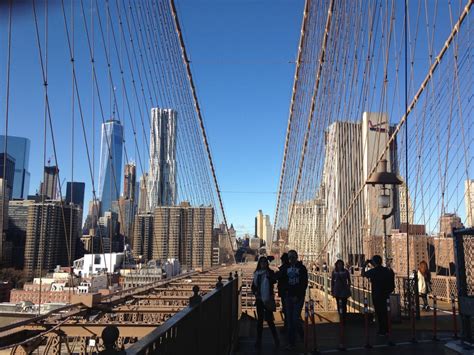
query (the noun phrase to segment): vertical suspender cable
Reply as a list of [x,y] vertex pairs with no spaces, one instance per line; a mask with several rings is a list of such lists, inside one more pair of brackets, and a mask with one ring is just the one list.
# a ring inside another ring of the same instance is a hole
[[[405,122],[405,177],[406,191],[405,195],[406,217],[406,241],[407,273],[407,281],[409,284],[410,272],[410,263],[409,240],[409,213],[408,209],[409,203],[408,193],[409,189],[408,179],[409,175],[408,166],[408,122]],[[407,43],[408,39],[407,33],[408,29],[408,11],[407,6],[408,0],[404,0],[404,27],[405,25],[404,34],[404,73],[405,77],[404,84],[405,117],[407,117],[408,113],[408,82],[407,84],[408,76],[408,52],[407,54],[408,47]]]
[[176,32],[177,33],[181,49],[183,61],[185,65],[195,107],[199,121],[203,140],[206,150],[214,182],[219,203],[221,210],[226,231],[229,238],[233,255],[236,254],[231,240],[230,239],[229,231],[220,191],[210,150],[204,125],[204,123],[201,112],[191,71],[189,61],[184,43],[175,5],[174,0],[169,0]]
[[318,68],[316,74],[316,79],[313,90],[313,94],[311,100],[310,112],[309,112],[306,130],[302,148],[298,171],[298,175],[295,188],[294,187],[292,201],[290,207],[290,216],[288,220],[288,228],[290,227],[295,204],[297,199],[298,191],[301,180],[305,158],[313,120],[317,96],[318,96],[319,89],[325,57],[331,24],[332,16],[334,8],[334,0],[331,0],[329,5],[325,28],[318,64]]
[[286,136],[281,170],[275,214],[273,233],[273,240],[277,236],[275,235],[277,228],[281,196],[284,182],[284,178],[286,167],[286,160],[287,160],[289,144],[292,127],[292,123],[294,115],[294,110],[299,80],[303,48],[309,14],[309,8],[311,0],[306,0],[304,10],[298,49],[292,94]]
[[[75,103],[75,95],[74,91],[75,85],[75,77],[74,73],[75,69],[74,56],[74,49],[75,45],[74,36],[74,5],[73,0],[71,0],[71,17],[72,39],[72,46],[71,69],[71,173],[70,196],[70,202],[69,209],[70,213],[69,220],[69,245],[71,249],[71,254],[74,249],[72,246],[73,237],[73,220],[75,211],[73,207],[74,201],[74,138],[75,113],[74,109]],[[71,292],[74,286],[73,283],[73,272],[71,267],[70,272],[69,299],[69,303],[71,303]],[[70,255],[73,260],[75,255]],[[70,266],[72,265],[71,259],[69,262]]]
[[[430,66],[427,73],[418,90],[413,97],[406,109],[406,111],[399,121],[381,153],[376,161],[379,162],[383,159],[385,153],[393,143],[401,130],[403,125],[407,122],[408,116],[414,109],[420,98],[427,87],[447,51],[454,40],[454,39],[458,34],[463,23],[469,13],[474,2],[474,0],[470,0],[466,5],[463,10],[440,51],[438,53],[434,61]],[[364,189],[364,185],[362,185],[351,200],[351,201],[348,207],[344,212],[332,233],[324,245],[323,250],[325,249],[335,236],[336,231],[341,227],[342,223],[348,215],[350,210],[354,207],[356,201]],[[376,170],[377,164],[376,163],[368,175],[369,179]],[[318,257],[322,256],[321,252]]]
[[[6,94],[6,100],[5,123],[5,137],[4,146],[3,169],[2,201],[1,201],[3,206],[2,211],[4,215],[5,201],[5,195],[7,182],[6,178],[6,169],[8,146],[8,134],[9,112],[9,105],[10,83],[11,56],[12,14],[12,6],[13,8],[12,0],[10,0],[9,4],[8,37],[7,63]],[[3,237],[3,224],[2,226],[2,230],[0,230],[1,235],[0,236],[0,263],[3,263],[5,255],[4,246],[5,248],[5,241]],[[9,201],[9,195],[8,198]]]

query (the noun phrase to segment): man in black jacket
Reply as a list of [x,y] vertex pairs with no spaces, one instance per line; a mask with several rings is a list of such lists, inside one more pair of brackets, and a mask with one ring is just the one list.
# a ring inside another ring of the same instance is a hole
[[[375,312],[376,313],[379,325],[378,335],[384,336],[387,334],[388,328],[387,300],[395,287],[394,274],[392,270],[386,267],[382,266],[382,259],[380,255],[375,255],[372,259],[365,262],[362,269],[362,276],[366,277],[370,280],[372,288],[372,296]],[[367,271],[366,270],[367,264],[372,264],[373,268]]]
[[306,289],[308,284],[308,273],[306,268],[302,263],[298,261],[298,253],[294,250],[290,250],[288,253],[289,265],[287,268],[287,273],[288,287],[286,295],[286,314],[288,321],[288,331],[289,345],[288,347],[290,350],[294,348],[296,340],[296,332],[300,333],[300,336],[303,332],[303,328],[301,320],[301,314],[304,303]]
[[289,265],[288,253],[283,253],[280,258],[281,264],[279,270],[276,274],[276,278],[278,282],[277,289],[278,287],[278,293],[280,297],[284,319],[284,326],[281,330],[282,333],[286,332],[288,328],[288,319],[286,311],[286,303],[288,287],[288,281],[287,270],[290,264]]

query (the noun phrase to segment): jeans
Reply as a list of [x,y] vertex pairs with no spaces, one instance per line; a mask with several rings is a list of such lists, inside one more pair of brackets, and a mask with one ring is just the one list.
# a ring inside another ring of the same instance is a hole
[[257,343],[261,342],[263,330],[263,325],[264,319],[268,325],[274,339],[275,344],[279,344],[279,340],[274,322],[273,312],[266,309],[263,303],[260,299],[256,299],[257,321]]
[[344,297],[336,297],[337,305],[337,309],[341,319],[344,320],[347,312],[347,301],[348,299]]
[[282,308],[282,310],[284,318],[284,329],[287,329],[288,327],[288,318],[286,309],[287,305],[286,304],[287,296],[285,295],[281,295],[280,297]]
[[288,319],[288,339],[290,345],[295,345],[296,341],[296,332],[304,339],[303,323],[302,325],[301,314],[304,303],[304,297],[300,297],[302,298],[292,296],[288,296],[286,300],[286,315]]
[[423,308],[426,309],[429,307],[428,300],[428,295],[425,293],[420,293],[420,297],[422,298],[423,302]]
[[388,324],[387,303],[387,298],[389,297],[379,296],[373,296],[373,302],[379,326],[379,333],[382,334],[386,334],[388,331]]

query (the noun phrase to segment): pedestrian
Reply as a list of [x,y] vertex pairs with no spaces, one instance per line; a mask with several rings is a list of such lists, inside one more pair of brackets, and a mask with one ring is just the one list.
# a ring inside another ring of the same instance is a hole
[[281,265],[278,272],[276,274],[276,278],[278,283],[277,286],[278,292],[281,302],[284,321],[284,325],[282,329],[281,328],[281,333],[285,333],[288,328],[288,319],[286,311],[286,303],[288,287],[288,280],[287,271],[289,264],[288,253],[283,253],[280,259],[281,261]]
[[341,320],[345,321],[347,310],[347,301],[351,294],[350,288],[351,286],[351,280],[349,271],[344,267],[344,262],[340,259],[336,261],[334,270],[333,270],[331,278],[331,293],[336,299],[338,312],[341,316]]
[[306,290],[308,283],[308,273],[306,268],[298,259],[298,253],[294,250],[288,251],[289,265],[287,269],[288,287],[286,305],[286,310],[288,321],[288,338],[289,344],[286,350],[293,350],[296,342],[296,332],[304,339],[303,323],[301,319],[301,314],[304,303]]
[[[380,255],[375,255],[372,259],[365,262],[362,269],[362,276],[366,277],[370,280],[372,288],[372,298],[379,325],[378,335],[383,336],[387,335],[388,327],[387,300],[395,288],[394,274],[392,270],[386,267],[382,266],[382,259]],[[369,270],[365,270],[370,263],[373,267]]]
[[254,273],[252,285],[252,291],[256,298],[257,322],[257,338],[255,346],[260,348],[262,339],[263,325],[264,320],[266,321],[271,331],[276,348],[280,344],[279,339],[274,322],[273,312],[276,311],[276,305],[274,297],[273,286],[275,284],[276,280],[274,271],[270,269],[268,260],[265,256],[261,256],[258,260],[257,267]]
[[423,260],[419,263],[419,267],[417,273],[418,283],[417,281],[418,286],[418,290],[419,294],[423,301],[423,311],[427,311],[431,310],[428,304],[428,295],[431,291],[431,274],[429,270],[427,262]]
[[118,348],[116,342],[119,338],[120,334],[118,327],[114,325],[107,325],[102,332],[102,339],[105,349],[99,352],[100,355],[124,355],[126,351]]
[[328,269],[327,264],[324,260],[322,267],[323,272],[328,272]]

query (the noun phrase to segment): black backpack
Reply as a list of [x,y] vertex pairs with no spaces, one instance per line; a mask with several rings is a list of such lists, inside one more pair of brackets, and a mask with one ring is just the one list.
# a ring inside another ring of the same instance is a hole
[[387,294],[391,294],[395,289],[395,277],[394,273],[391,269],[387,268],[386,269],[386,275],[387,273],[385,280],[385,290]]

